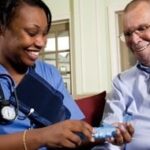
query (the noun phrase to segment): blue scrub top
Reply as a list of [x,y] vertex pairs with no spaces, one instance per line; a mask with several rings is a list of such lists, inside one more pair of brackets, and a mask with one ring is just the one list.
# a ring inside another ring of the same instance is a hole
[[[64,100],[63,101],[65,106],[68,108],[71,113],[71,118],[69,119],[80,120],[84,118],[84,117],[83,113],[81,111],[66,89],[63,82],[62,78],[59,72],[53,65],[47,64],[44,62],[40,60],[37,60],[35,64],[35,69],[36,73],[40,75],[43,78],[56,89],[61,92],[64,96]],[[26,129],[30,128],[31,126],[30,120],[21,112],[19,112],[18,116],[20,116],[24,118],[23,120],[18,119],[21,117],[17,117],[15,121],[14,120],[11,124],[1,125],[0,126],[0,134],[4,134],[16,132],[23,131]],[[8,99],[10,98],[10,94],[14,87],[11,82],[10,79],[6,77],[7,78],[0,78],[0,83],[3,89],[4,94],[6,99]],[[0,74],[8,74],[7,70],[1,65],[0,66]]]

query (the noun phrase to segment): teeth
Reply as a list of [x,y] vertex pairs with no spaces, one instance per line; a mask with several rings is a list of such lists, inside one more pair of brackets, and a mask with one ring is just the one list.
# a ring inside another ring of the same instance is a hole
[[26,51],[28,56],[33,60],[35,60],[39,57],[39,53],[41,52],[37,51]]
[[31,51],[33,52],[28,52],[32,55],[38,56],[39,54],[39,52],[35,52]]

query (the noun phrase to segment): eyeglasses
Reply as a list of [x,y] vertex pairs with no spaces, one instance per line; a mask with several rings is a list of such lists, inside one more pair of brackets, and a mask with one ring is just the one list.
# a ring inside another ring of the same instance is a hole
[[142,36],[147,33],[150,28],[150,25],[142,25],[137,28],[133,30],[127,31],[121,34],[120,35],[119,37],[122,42],[126,42],[125,41],[130,39],[132,37],[133,33],[135,33],[139,36]]

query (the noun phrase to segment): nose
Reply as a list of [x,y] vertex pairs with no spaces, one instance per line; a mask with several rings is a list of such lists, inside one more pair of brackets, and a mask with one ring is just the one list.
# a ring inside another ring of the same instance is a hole
[[43,35],[40,35],[36,37],[35,41],[35,45],[39,48],[43,48],[46,44],[47,37]]

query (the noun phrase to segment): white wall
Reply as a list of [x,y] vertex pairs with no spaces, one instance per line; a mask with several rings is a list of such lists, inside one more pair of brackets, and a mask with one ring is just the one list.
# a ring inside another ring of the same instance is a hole
[[108,16],[109,31],[110,47],[111,63],[112,72],[111,75],[113,80],[114,76],[120,72],[121,72],[121,68],[120,51],[120,47],[118,39],[118,27],[116,23],[117,21],[118,23],[116,12],[119,11],[123,10],[124,8],[131,0],[108,0],[107,6],[108,10],[108,14],[109,18]]
[[109,45],[108,36],[107,17],[107,12],[105,9],[105,1],[95,0],[74,0],[72,1],[73,9],[73,15],[72,19],[74,24],[74,39],[75,61],[75,65],[76,70],[75,74],[76,80],[76,92],[79,94],[94,93],[109,89],[110,87],[110,66]]
[[[104,90],[110,91],[111,87],[111,81],[113,76],[119,72],[118,66],[117,65],[117,61],[119,64],[119,60],[117,56],[113,55],[113,51],[116,52],[116,47],[115,43],[112,45],[113,41],[110,37],[115,36],[115,25],[115,21],[113,21],[115,18],[108,16],[111,11],[111,6],[116,8],[118,4],[121,5],[121,3],[129,2],[129,0],[44,0],[48,4],[52,11],[53,16],[53,20],[70,19],[72,39],[71,44],[73,56],[72,59],[74,65],[73,76],[73,81],[75,86],[73,89],[75,94],[87,94],[100,92]],[[113,25],[111,27],[111,20]],[[116,13],[113,10],[112,13]],[[115,59],[115,63],[113,62]]]
[[71,1],[67,0],[43,0],[49,7],[51,10],[52,14],[53,18],[52,16],[53,21],[59,20],[66,19],[70,18],[70,4],[69,2]]

